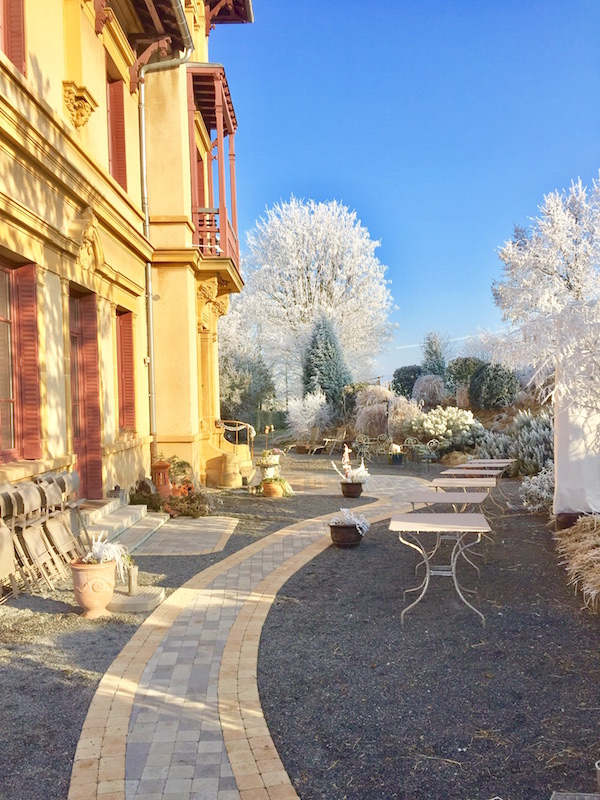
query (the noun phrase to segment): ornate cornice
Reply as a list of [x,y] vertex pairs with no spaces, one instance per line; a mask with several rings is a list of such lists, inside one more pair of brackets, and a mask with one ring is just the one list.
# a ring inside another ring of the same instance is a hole
[[91,115],[98,105],[86,87],[78,86],[72,81],[63,81],[63,99],[70,119],[73,125],[78,131],[86,125]]

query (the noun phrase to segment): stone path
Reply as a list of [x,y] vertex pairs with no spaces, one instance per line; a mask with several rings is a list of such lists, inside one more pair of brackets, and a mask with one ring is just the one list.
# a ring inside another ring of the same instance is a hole
[[[278,591],[290,576],[331,544],[327,524],[331,514],[289,526],[252,544],[198,574],[170,596],[144,622],[102,678],[87,715],[76,752],[68,798],[74,800],[290,800],[298,797],[280,760],[264,720],[257,688],[257,662],[261,628]],[[409,511],[405,493],[423,485],[423,479],[382,475],[370,478],[368,494],[380,499],[359,509],[372,522],[388,518],[393,511]],[[191,528],[200,521],[195,520],[168,534],[155,533],[137,552],[159,554],[169,541],[168,555],[188,555]],[[339,486],[334,478],[312,477],[293,481],[299,492],[338,494]],[[215,525],[214,538],[231,535],[223,526],[223,518],[209,518]]]
[[170,556],[203,555],[222,551],[226,545],[229,538],[237,525],[237,519],[222,517],[204,517],[196,519],[174,519],[169,521],[141,544],[135,547],[135,554],[146,556]]

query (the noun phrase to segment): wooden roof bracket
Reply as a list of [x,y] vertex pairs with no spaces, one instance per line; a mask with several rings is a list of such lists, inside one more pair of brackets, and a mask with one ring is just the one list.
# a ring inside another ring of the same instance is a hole
[[129,68],[130,74],[130,93],[134,93],[138,87],[139,81],[139,74],[141,67],[147,65],[151,56],[157,51],[162,59],[170,53],[171,36],[163,37],[152,43],[143,51]]
[[94,0],[95,20],[95,32],[98,36],[102,31],[104,26],[109,19],[109,15],[106,9],[106,4],[107,0]]
[[233,10],[233,0],[220,0],[211,10],[209,3],[205,1],[205,14],[206,36],[209,36],[211,30],[215,28],[215,25],[212,21],[219,13],[224,6],[229,10]]

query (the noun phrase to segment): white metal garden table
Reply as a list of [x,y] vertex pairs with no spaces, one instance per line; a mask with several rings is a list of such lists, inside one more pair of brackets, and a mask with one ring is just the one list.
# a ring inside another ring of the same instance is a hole
[[[457,564],[460,557],[466,557],[467,551],[480,542],[482,537],[491,533],[491,528],[482,513],[440,513],[426,514],[410,513],[408,514],[394,514],[391,519],[389,529],[398,532],[400,542],[416,551],[422,556],[425,569],[425,574],[421,583],[416,587],[405,590],[404,595],[413,592],[419,592],[417,598],[401,612],[401,622],[403,626],[405,614],[422,600],[427,591],[432,576],[451,577],[456,591],[461,600],[480,617],[485,626],[485,616],[465,598],[465,593],[475,593],[461,586],[457,576]],[[431,533],[454,542],[448,563],[432,563],[432,557],[438,551],[437,547],[430,553],[423,544],[422,535]]]

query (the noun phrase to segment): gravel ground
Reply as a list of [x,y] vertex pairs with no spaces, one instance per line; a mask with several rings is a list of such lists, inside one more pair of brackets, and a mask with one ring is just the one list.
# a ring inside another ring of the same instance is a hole
[[[66,800],[74,752],[89,705],[101,677],[147,615],[143,614],[115,614],[111,617],[92,621],[80,618],[70,579],[58,585],[55,592],[47,596],[25,595],[0,605],[0,706],[4,723],[0,727],[0,800]],[[238,526],[222,553],[193,557],[136,557],[140,583],[162,585],[169,594],[200,571],[264,536],[300,520],[338,511],[341,497],[297,496],[274,501],[244,492],[225,492],[215,495],[215,514],[239,518]],[[283,462],[286,475],[312,474],[316,470],[331,470],[328,458],[288,457]]]
[[[282,757],[303,799],[374,798],[488,798],[496,794],[504,800],[550,797],[546,787],[569,786],[591,790],[597,715],[587,707],[597,706],[598,646],[597,619],[578,611],[578,602],[567,590],[541,517],[512,516],[494,525],[498,532],[496,547],[489,550],[481,581],[479,603],[489,619],[485,630],[470,611],[456,602],[445,582],[434,584],[431,594],[408,616],[403,632],[399,626],[401,589],[414,581],[410,559],[383,525],[375,526],[358,550],[328,550],[286,583],[267,621],[260,652],[261,699]],[[82,723],[100,678],[145,616],[120,614],[96,622],[80,619],[69,584],[47,597],[24,596],[0,606],[0,700],[4,723],[0,728],[0,800],[66,800],[71,766]],[[137,557],[141,582],[164,585],[169,593],[203,569],[256,540],[295,521],[337,511],[341,497],[301,496],[274,501],[241,493],[223,493],[215,511],[241,520],[223,553],[193,558]],[[283,461],[286,478],[330,468],[328,456],[289,456]],[[433,477],[438,468],[390,467],[384,462],[371,470]]]
[[475,603],[486,615],[486,627],[458,598],[450,582],[435,577],[424,600],[406,615],[404,629],[400,624],[404,588],[415,586],[416,554],[398,543],[385,522],[374,525],[358,548],[351,550],[327,549],[285,584],[264,625],[259,656],[259,690],[267,722],[284,764],[302,800],[442,800],[548,800],[553,790],[595,791],[594,761],[598,758],[598,681],[600,670],[598,619],[580,608],[580,601],[566,586],[544,518],[514,512],[493,522],[495,541],[480,548],[485,557],[480,580],[466,564],[461,573],[465,585],[480,589]]

